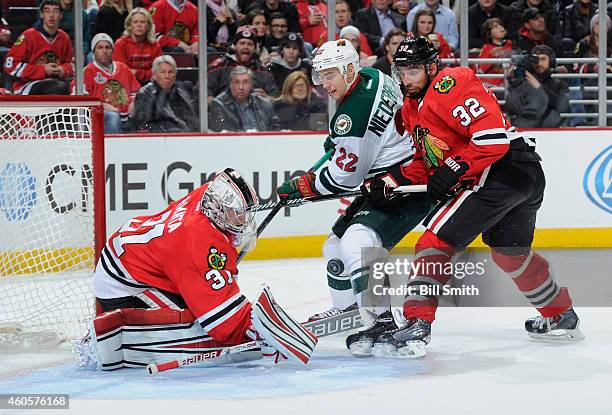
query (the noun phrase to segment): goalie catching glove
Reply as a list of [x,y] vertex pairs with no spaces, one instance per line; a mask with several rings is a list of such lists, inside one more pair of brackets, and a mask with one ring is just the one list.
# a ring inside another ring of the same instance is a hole
[[277,193],[281,200],[293,200],[303,198],[310,198],[319,194],[316,190],[314,185],[316,177],[315,173],[309,172],[299,177],[285,181],[282,185],[277,188]]
[[427,193],[432,201],[444,202],[455,197],[458,194],[462,187],[461,179],[469,169],[469,165],[465,161],[461,161],[459,157],[455,159],[448,157],[441,166],[437,168],[435,172],[430,176],[427,186]]

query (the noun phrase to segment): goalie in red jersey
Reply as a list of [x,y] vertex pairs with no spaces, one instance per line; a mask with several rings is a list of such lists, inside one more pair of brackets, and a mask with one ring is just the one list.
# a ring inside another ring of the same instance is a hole
[[[533,139],[517,133],[504,116],[494,95],[484,87],[469,68],[460,67],[439,69],[437,49],[426,37],[407,37],[400,45],[395,55],[392,70],[406,97],[402,111],[405,126],[411,133],[417,149],[414,161],[393,178],[378,177],[371,185],[369,195],[375,203],[382,203],[393,197],[392,190],[396,185],[427,184],[428,195],[437,205],[424,221],[426,231],[416,244],[413,272],[407,286],[430,286],[433,292],[447,283],[452,275],[446,272],[453,256],[465,248],[482,232],[484,242],[491,247],[493,261],[511,277],[519,289],[541,315],[524,322],[529,336],[540,339],[577,340],[583,339],[567,288],[558,286],[549,270],[548,262],[530,249],[533,239],[537,211],[542,203],[545,180]],[[403,308],[404,320],[399,329],[379,335],[372,352],[376,356],[417,357],[425,354],[438,303],[436,295],[412,295],[416,290],[408,289]]]
[[[124,367],[135,367],[177,359],[185,359],[196,354],[208,353],[221,347],[257,340],[265,341],[263,351],[279,352],[288,358],[306,363],[317,339],[289,317],[273,302],[269,290],[252,305],[240,291],[237,282],[237,248],[247,249],[253,246],[256,237],[254,215],[250,208],[258,203],[256,193],[237,171],[227,168],[210,181],[156,214],[136,217],[126,223],[110,237],[100,256],[93,278],[93,292],[96,298],[98,315],[94,321],[90,336],[81,346],[82,361],[92,357],[99,368],[106,370]],[[289,334],[282,331],[288,327],[293,328]]]

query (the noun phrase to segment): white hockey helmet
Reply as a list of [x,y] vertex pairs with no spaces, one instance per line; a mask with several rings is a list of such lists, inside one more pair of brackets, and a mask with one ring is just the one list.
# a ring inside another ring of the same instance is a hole
[[215,176],[204,193],[201,203],[202,212],[222,231],[231,233],[235,235],[240,235],[253,229],[255,224],[254,217],[254,212],[250,211],[250,207],[258,204],[258,199],[255,191],[252,186],[247,183],[239,172],[231,168],[227,168]]
[[337,68],[347,83],[348,69],[348,65],[352,63],[355,73],[360,71],[359,55],[350,41],[343,39],[329,41],[320,46],[316,52],[312,62],[312,80],[315,85],[320,85],[324,82],[318,72],[325,69],[333,68]]

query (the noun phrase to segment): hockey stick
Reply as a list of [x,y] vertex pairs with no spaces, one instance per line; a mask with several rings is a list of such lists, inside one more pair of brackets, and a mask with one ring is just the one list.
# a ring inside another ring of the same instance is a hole
[[[256,237],[259,237],[263,231],[268,225],[271,221],[281,209],[287,202],[286,200],[282,200],[279,202],[275,202],[274,206],[271,207],[272,210],[260,224],[257,229]],[[334,151],[335,150],[331,149],[307,171],[309,172],[315,172],[330,158]],[[237,258],[237,263],[239,263],[246,254],[247,252],[246,250],[242,250],[239,254]]]
[[[349,197],[358,196],[363,193],[359,190],[349,191],[317,196],[310,198],[303,198],[282,202],[271,202],[261,205],[256,205],[251,207],[250,210],[255,212],[273,209],[277,208],[281,204],[287,207],[295,207],[310,203],[332,200],[344,197]],[[403,194],[425,192],[426,190],[426,185],[409,185],[405,186],[400,186],[394,189],[394,194]]]
[[[162,363],[153,363],[146,366],[147,371],[149,375],[154,375],[160,372],[191,365],[199,364],[203,366],[211,366],[224,364],[237,363],[261,359],[261,341],[252,341],[250,342],[228,347],[223,347],[212,349],[208,352],[194,355],[184,359],[170,361]],[[241,356],[235,356],[240,353],[245,353]]]

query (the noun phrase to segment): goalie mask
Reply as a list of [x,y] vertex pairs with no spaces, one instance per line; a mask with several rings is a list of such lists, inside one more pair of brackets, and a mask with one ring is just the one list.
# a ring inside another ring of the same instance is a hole
[[203,196],[201,206],[203,212],[217,228],[227,233],[235,247],[252,248],[256,235],[254,214],[249,208],[259,203],[254,189],[244,179],[240,173],[231,168],[227,168],[213,178]]

